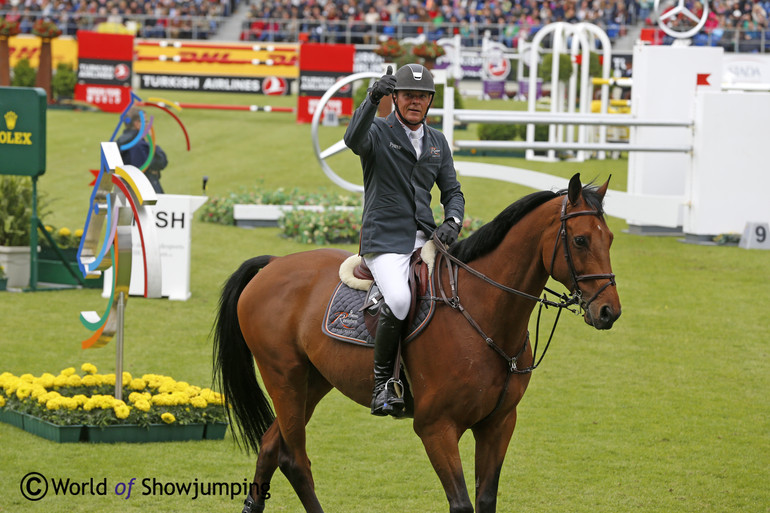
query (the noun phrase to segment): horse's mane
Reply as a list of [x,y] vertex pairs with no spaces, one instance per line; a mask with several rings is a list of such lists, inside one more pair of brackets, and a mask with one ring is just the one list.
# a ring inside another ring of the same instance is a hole
[[[509,230],[527,214],[539,206],[556,197],[566,195],[567,189],[555,192],[551,191],[541,191],[530,194],[518,200],[507,207],[490,222],[484,225],[466,239],[459,241],[450,247],[450,253],[461,261],[467,263],[483,256],[494,250],[501,242]],[[596,191],[596,187],[591,184],[583,186],[583,197],[590,207],[597,210],[603,216],[602,201]]]

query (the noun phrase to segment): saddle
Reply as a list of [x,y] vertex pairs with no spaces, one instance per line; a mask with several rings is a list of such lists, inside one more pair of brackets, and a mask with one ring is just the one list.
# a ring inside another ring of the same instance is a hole
[[[346,342],[373,347],[382,299],[382,295],[363,259],[358,254],[350,257],[341,264],[339,272],[340,280],[331,297],[324,316],[322,331],[330,337]],[[435,259],[435,247],[430,240],[425,246],[415,251],[410,260],[409,284],[412,296],[411,305],[405,323],[405,332],[402,337],[403,346],[414,338],[428,325],[435,309],[435,302],[431,300],[434,289],[432,271]]]

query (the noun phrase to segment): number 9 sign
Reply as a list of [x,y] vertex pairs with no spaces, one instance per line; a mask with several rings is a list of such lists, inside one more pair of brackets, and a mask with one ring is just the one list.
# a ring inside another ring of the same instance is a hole
[[770,229],[768,223],[748,222],[745,228],[740,241],[739,246],[745,249],[770,249]]

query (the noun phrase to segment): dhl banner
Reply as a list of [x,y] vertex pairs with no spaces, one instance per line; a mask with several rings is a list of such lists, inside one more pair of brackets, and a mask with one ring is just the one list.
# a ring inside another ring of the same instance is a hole
[[[29,60],[30,64],[33,68],[37,68],[39,63],[39,57],[41,44],[41,40],[38,36],[22,35],[9,37],[10,64],[11,68],[15,67],[19,61],[25,58]],[[77,69],[78,44],[76,39],[71,36],[63,36],[52,39],[52,62],[54,70],[61,63],[68,63],[72,65],[73,69]]]
[[134,71],[139,74],[162,74],[263,77],[274,76],[296,79],[298,75],[298,44],[263,45],[235,43],[219,44],[187,41],[183,42],[177,41],[173,42],[144,40],[136,42]]

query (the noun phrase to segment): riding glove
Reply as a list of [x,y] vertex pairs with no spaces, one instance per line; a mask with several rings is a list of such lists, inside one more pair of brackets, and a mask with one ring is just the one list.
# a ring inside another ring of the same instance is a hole
[[393,74],[392,70],[392,66],[388,66],[387,72],[374,85],[370,93],[371,99],[373,103],[378,104],[382,98],[382,97],[391,95],[395,89],[396,83],[396,78]]
[[440,241],[447,246],[452,245],[457,240],[461,227],[453,218],[448,218],[436,229],[435,234]]

